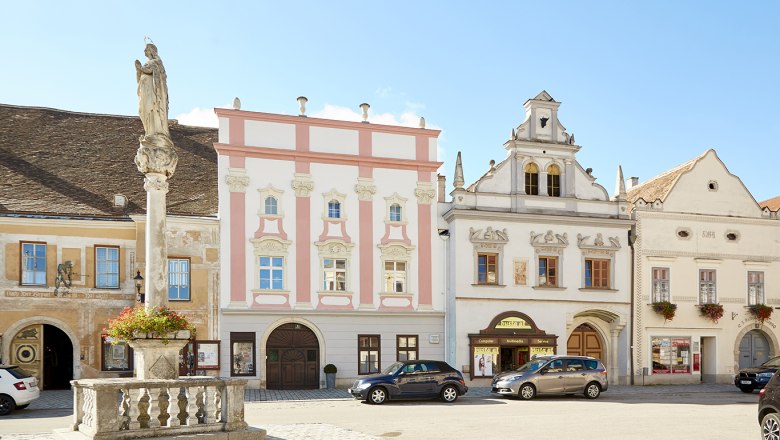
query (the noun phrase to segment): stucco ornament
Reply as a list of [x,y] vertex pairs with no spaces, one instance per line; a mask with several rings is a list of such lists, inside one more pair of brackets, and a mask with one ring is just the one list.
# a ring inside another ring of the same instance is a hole
[[154,44],[148,43],[145,48],[144,53],[148,60],[143,66],[139,60],[135,61],[137,84],[138,82],[139,115],[144,128],[145,134],[139,138],[140,145],[135,158],[135,162],[140,172],[145,174],[149,173],[162,174],[169,178],[175,171],[178,160],[169,131],[168,118],[168,98],[167,79],[164,67]]

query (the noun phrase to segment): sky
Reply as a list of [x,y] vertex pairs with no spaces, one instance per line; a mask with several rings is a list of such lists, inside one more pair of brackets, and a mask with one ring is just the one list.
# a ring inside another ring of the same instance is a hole
[[504,159],[503,143],[524,119],[523,103],[544,89],[559,103],[559,119],[581,147],[576,159],[612,194],[618,165],[641,182],[714,148],[731,172],[740,177],[758,202],[780,195],[776,172],[780,159],[779,140],[773,136],[780,131],[780,2],[664,1],[389,1],[165,1],[153,2],[105,1],[44,1],[4,2],[0,16],[0,36],[5,43],[0,70],[0,103],[106,114],[138,115],[134,59],[142,60],[145,36],[156,44],[167,71],[171,116],[191,125],[214,123],[213,107],[227,107],[239,96],[244,110],[297,115],[297,96],[307,96],[309,116],[358,120],[362,101],[371,104],[370,122],[416,126],[420,115],[425,117],[428,128],[441,129],[439,153],[450,191],[456,153],[462,151],[467,185],[488,170],[490,160]]

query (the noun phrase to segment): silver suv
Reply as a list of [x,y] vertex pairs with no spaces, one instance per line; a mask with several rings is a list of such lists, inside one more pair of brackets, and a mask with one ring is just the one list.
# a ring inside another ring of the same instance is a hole
[[608,389],[608,381],[607,372],[603,364],[600,360],[591,357],[575,356],[561,356],[555,355],[538,357],[515,370],[500,373],[493,378],[491,392],[498,395],[515,396],[525,400],[531,399],[538,394],[566,394],[571,395],[582,392],[587,398],[594,399]]

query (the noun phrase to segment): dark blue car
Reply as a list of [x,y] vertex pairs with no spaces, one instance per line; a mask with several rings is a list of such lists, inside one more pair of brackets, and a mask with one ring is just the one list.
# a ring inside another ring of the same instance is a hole
[[381,404],[390,399],[440,398],[444,401],[450,403],[455,401],[461,395],[465,394],[468,390],[461,373],[443,361],[419,360],[395,362],[380,373],[364,377],[356,381],[348,391],[356,398],[375,404]]

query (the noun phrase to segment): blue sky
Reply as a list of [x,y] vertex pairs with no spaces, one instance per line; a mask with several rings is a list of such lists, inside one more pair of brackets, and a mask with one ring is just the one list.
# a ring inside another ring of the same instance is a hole
[[6,43],[0,77],[0,103],[58,108],[82,112],[136,115],[137,107],[134,59],[143,59],[144,35],[154,39],[168,72],[171,117],[201,114],[196,110],[228,105],[238,95],[245,110],[297,114],[296,96],[307,95],[309,114],[334,117],[356,117],[360,102],[370,102],[373,121],[413,122],[419,114],[441,131],[440,144],[449,185],[457,151],[462,149],[467,183],[486,172],[489,160],[504,158],[503,142],[524,117],[522,104],[544,89],[561,103],[559,118],[582,147],[577,159],[612,193],[617,165],[621,163],[626,177],[638,176],[642,182],[713,147],[731,171],[740,177],[758,201],[780,195],[775,172],[779,163],[780,105],[780,2],[599,2],[351,1],[229,2],[45,2],[32,1],[4,3],[0,20],[0,37]]

